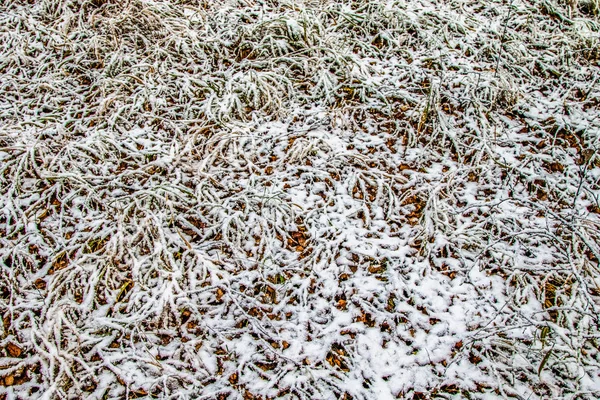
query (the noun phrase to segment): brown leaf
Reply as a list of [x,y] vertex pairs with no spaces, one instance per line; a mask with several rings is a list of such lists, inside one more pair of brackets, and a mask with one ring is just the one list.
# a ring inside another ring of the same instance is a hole
[[273,288],[272,287],[267,285],[264,289],[264,293],[266,294],[266,299],[271,303],[277,304],[277,291]]
[[149,393],[145,390],[141,388],[140,389],[133,391],[134,396],[137,397],[141,397],[149,395],[147,394]]
[[5,387],[6,386],[10,386],[14,385],[14,377],[13,375],[9,375],[4,378]]
[[22,349],[18,346],[12,343],[9,343],[6,347],[7,350],[10,356],[16,358],[20,357],[22,353]]
[[348,356],[347,354],[343,349],[339,347],[334,344],[331,349],[326,356],[326,360],[332,367],[336,367],[340,369],[345,372],[348,372],[349,370],[348,366],[342,357]]
[[379,274],[385,271],[385,267],[380,265],[378,265],[374,264],[376,265],[372,265],[368,268],[368,272],[372,274]]
[[588,205],[587,209],[589,212],[594,213],[600,214],[600,207],[599,207],[596,205],[593,204],[589,206]]
[[46,283],[43,279],[39,278],[34,283],[36,288],[40,290],[42,290],[46,289]]
[[481,357],[480,357],[474,353],[470,353],[469,357],[469,361],[473,364],[476,365],[482,362],[483,361]]
[[12,319],[10,314],[7,314],[2,320],[5,331],[8,331],[10,328],[12,323]]
[[544,167],[550,171],[553,172],[564,172],[564,167],[561,163],[557,162],[550,162],[548,163],[544,163]]
[[347,329],[340,331],[341,336],[342,335],[348,335],[353,339],[355,338],[356,334],[357,333],[351,330]]
[[255,362],[255,365],[264,371],[270,371],[274,369],[277,367],[277,363],[271,362],[264,362],[259,361]]

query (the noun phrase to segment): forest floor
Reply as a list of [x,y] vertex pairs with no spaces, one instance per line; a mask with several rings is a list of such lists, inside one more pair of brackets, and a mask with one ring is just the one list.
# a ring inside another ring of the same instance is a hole
[[600,2],[596,0],[280,0],[5,0],[0,2],[0,395],[0,399],[464,399],[600,399]]

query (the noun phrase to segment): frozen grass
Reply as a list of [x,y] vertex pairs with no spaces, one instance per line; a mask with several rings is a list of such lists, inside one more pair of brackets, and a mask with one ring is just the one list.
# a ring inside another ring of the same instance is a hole
[[600,208],[600,26],[598,1],[517,0],[365,1],[3,0],[0,5],[0,309],[0,399],[96,399],[157,398],[170,399],[348,399],[435,398],[594,399],[600,396],[599,310]]

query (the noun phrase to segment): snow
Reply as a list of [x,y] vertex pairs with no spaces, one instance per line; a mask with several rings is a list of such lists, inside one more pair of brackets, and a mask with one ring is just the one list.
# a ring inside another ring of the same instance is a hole
[[0,3],[0,328],[0,398],[325,399],[461,398],[592,399],[600,397],[599,321],[600,195],[599,20],[596,2],[547,0],[482,1],[462,0],[285,1],[195,0],[66,0],[30,2],[11,0]]

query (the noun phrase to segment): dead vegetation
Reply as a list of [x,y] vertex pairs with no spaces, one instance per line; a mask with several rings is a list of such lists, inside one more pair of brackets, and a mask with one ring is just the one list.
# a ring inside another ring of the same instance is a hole
[[600,27],[597,1],[342,1],[6,0],[0,9],[0,398],[181,398],[252,399],[599,398],[600,362],[598,351],[600,181],[599,56]]

